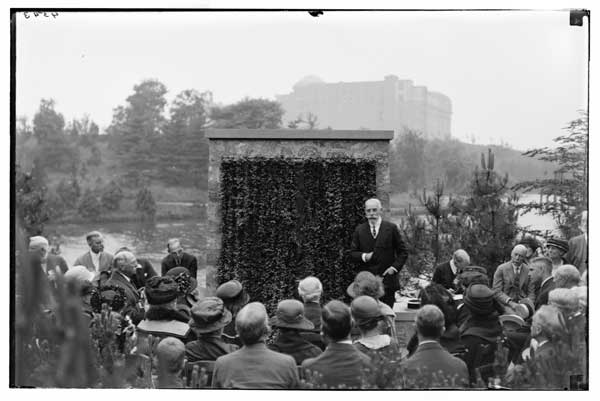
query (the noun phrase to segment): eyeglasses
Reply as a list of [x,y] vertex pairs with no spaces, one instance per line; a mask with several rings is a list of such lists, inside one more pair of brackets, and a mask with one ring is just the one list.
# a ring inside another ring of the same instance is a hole
[[366,212],[376,212],[380,209],[374,208],[376,209],[365,209]]

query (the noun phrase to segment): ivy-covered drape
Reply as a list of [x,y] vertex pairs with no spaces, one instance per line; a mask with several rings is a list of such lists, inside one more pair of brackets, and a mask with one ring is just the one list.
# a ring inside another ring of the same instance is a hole
[[324,299],[341,298],[357,271],[349,258],[349,249],[353,230],[364,218],[364,201],[376,193],[376,161],[346,158],[334,159],[293,159],[241,158],[222,161],[221,169],[221,195],[222,236],[221,253],[218,263],[218,278],[220,283],[234,278],[241,281],[253,300],[263,302],[271,313],[279,300],[296,297],[297,282],[310,274],[320,278],[324,288]]

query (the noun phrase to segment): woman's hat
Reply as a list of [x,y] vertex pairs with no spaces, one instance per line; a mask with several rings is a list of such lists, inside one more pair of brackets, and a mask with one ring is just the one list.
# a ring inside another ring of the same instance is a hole
[[464,303],[474,315],[487,315],[492,313],[495,311],[494,302],[494,293],[487,285],[481,284],[471,284],[466,291],[463,300]]
[[554,247],[560,250],[565,253],[568,252],[569,248],[568,241],[556,238],[551,238],[547,240],[546,245],[549,247]]
[[145,294],[146,298],[151,305],[158,305],[170,302],[176,299],[179,295],[179,286],[173,278],[168,276],[155,276],[147,280],[145,287]]
[[191,319],[189,323],[192,328],[197,332],[202,333],[212,332],[224,327],[232,321],[232,314],[225,308],[222,300],[217,297],[208,297],[201,300],[191,308]]
[[245,299],[246,298],[245,302],[248,302],[250,296],[244,291],[243,291],[243,287],[241,283],[237,280],[231,280],[222,284],[217,288],[216,292],[216,296],[224,300],[230,300],[235,298],[243,292]]
[[185,295],[191,293],[197,286],[197,280],[191,276],[189,271],[187,268],[180,266],[171,269],[165,274],[165,278],[167,276],[174,278],[173,279],[178,283],[179,289],[181,295]]
[[361,295],[369,295],[374,297],[379,298],[384,295],[383,284],[382,279],[367,271],[360,271],[356,276],[354,280],[347,288],[347,293],[350,297],[355,298]]
[[361,325],[370,321],[375,320],[381,319],[383,316],[382,311],[377,300],[369,296],[358,296],[352,301],[351,306],[351,314],[353,318],[357,325]]
[[275,316],[271,317],[269,321],[272,327],[286,328],[307,331],[315,329],[313,323],[304,317],[304,306],[300,301],[289,299],[288,300],[279,301]]

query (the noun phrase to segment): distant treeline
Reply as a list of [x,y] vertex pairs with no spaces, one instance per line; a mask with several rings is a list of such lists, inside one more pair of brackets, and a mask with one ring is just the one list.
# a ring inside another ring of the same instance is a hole
[[[166,99],[167,87],[157,80],[145,80],[133,87],[133,91],[124,104],[114,108],[112,122],[102,134],[97,124],[88,116],[67,122],[52,99],[43,99],[31,122],[24,116],[17,118],[16,155],[21,171],[32,174],[34,184],[44,185],[55,215],[74,210],[82,217],[99,218],[96,208],[112,214],[135,209],[139,192],[151,188],[151,194],[163,201],[172,202],[202,199],[207,191],[208,141],[204,135],[205,128],[281,128],[284,111],[277,101],[246,98],[232,105],[217,105],[213,101],[211,92],[188,89],[178,94],[169,105]],[[487,146],[467,144],[454,139],[425,140],[418,132],[406,131],[395,138],[390,149],[390,167],[393,193],[420,190],[438,179],[444,181],[448,193],[464,193],[481,153],[487,151]],[[555,165],[524,156],[519,151],[499,146],[491,146],[502,169],[501,173],[508,173],[512,183],[552,176]],[[318,118],[310,113],[288,124],[287,128],[319,129]]]

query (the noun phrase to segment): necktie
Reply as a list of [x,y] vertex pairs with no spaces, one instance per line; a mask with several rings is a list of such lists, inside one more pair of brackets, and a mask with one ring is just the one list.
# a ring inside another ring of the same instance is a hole
[[377,234],[375,227],[376,226],[372,226],[372,234],[375,239]]

